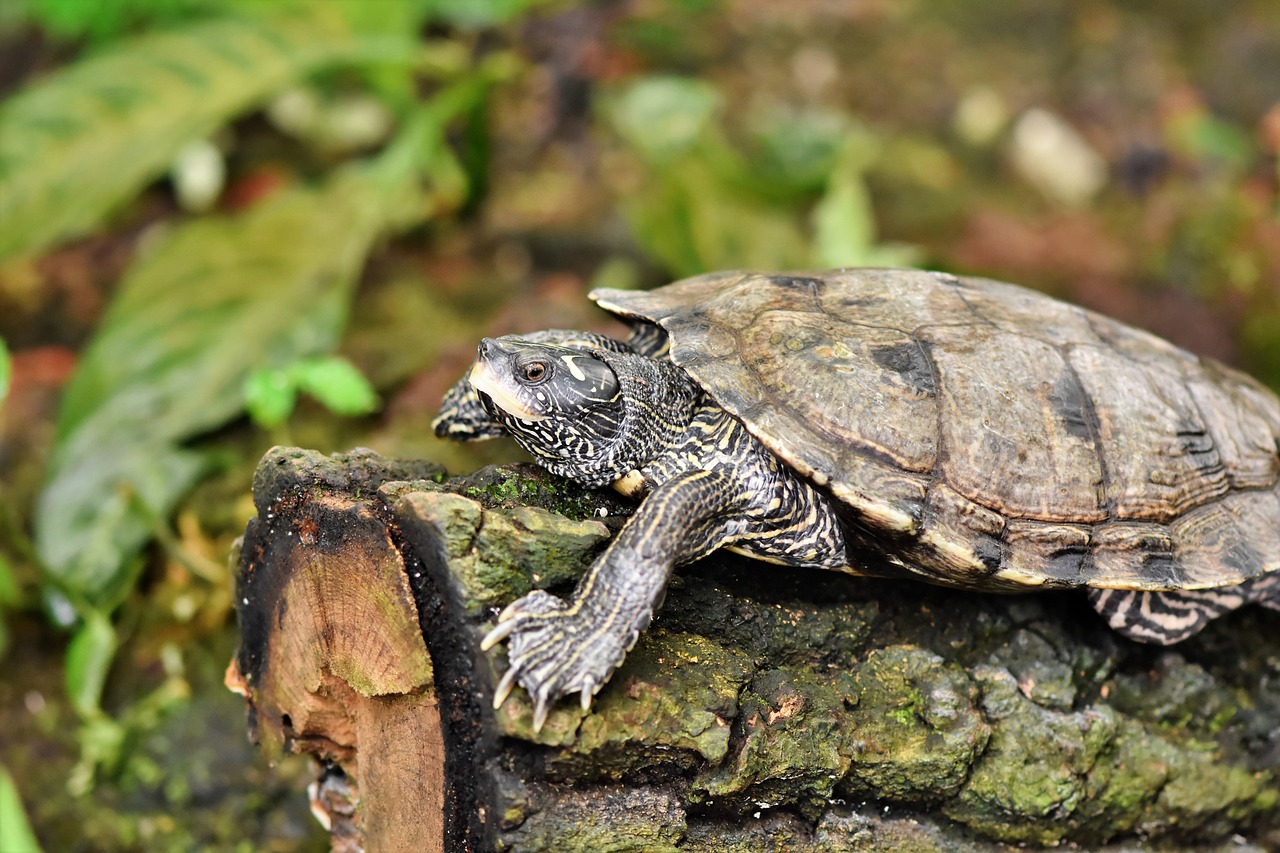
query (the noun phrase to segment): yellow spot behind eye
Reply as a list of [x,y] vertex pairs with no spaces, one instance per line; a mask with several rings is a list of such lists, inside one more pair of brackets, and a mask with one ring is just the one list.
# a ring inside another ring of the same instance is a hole
[[574,378],[579,381],[584,381],[586,376],[582,369],[575,364],[575,359],[582,357],[577,355],[562,355],[561,359],[567,366]]

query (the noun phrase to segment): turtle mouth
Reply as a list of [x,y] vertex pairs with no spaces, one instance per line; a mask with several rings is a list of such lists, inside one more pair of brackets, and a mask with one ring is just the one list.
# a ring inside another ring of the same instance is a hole
[[531,410],[505,387],[486,362],[477,361],[467,378],[475,390],[487,396],[500,409],[513,417],[526,421],[538,421],[546,419],[546,415]]

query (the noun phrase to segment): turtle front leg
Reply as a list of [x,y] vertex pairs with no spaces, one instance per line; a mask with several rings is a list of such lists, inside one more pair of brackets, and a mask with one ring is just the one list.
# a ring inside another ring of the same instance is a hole
[[702,469],[684,472],[664,482],[651,493],[582,580],[571,602],[565,602],[539,589],[514,602],[500,614],[498,625],[481,641],[483,651],[508,638],[509,667],[495,691],[494,708],[500,708],[518,681],[534,700],[534,731],[540,730],[553,703],[561,697],[578,691],[584,709],[632,648],[660,604],[674,567],[697,559],[734,540],[741,525],[735,507],[742,499],[729,474]]

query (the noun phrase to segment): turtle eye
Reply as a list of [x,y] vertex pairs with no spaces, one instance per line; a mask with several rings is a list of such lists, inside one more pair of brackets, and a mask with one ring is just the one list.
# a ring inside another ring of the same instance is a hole
[[541,361],[534,361],[526,364],[521,367],[522,374],[525,381],[530,384],[536,384],[541,382],[547,378],[549,372],[546,363]]

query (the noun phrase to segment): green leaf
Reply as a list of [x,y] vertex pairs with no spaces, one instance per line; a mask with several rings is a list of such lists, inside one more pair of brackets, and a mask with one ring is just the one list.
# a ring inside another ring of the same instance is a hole
[[11,359],[8,352],[7,346],[3,338],[0,338],[0,405],[2,405],[7,398],[11,380],[12,368]]
[[752,115],[751,127],[756,149],[751,158],[752,168],[748,177],[764,193],[783,198],[793,198],[797,193],[810,197],[824,188],[835,164],[852,136],[860,130],[848,115],[836,110],[779,105]]
[[827,191],[813,210],[814,237],[812,252],[812,265],[819,268],[863,266],[902,267],[919,262],[919,252],[915,247],[899,244],[880,244],[876,242],[877,231],[872,203],[862,174],[869,160],[862,144],[849,144],[829,178]]
[[66,657],[66,682],[68,694],[73,707],[81,717],[90,717],[100,710],[102,693],[108,672],[117,647],[117,639],[114,629],[106,615],[99,611],[90,611],[69,644]]
[[614,127],[623,138],[651,162],[657,164],[665,163],[691,149],[707,131],[722,110],[723,98],[713,86],[700,80],[671,76],[655,76],[638,81],[619,93],[610,103],[609,116]]
[[312,3],[286,17],[226,19],[198,23],[178,31],[151,34],[119,42],[112,48],[44,78],[0,106],[0,259],[34,252],[55,242],[87,232],[152,179],[164,172],[180,149],[314,69],[353,56],[367,48],[327,3]]
[[433,18],[445,21],[461,28],[476,29],[497,26],[538,5],[546,5],[548,0],[419,0],[420,4]]
[[289,370],[280,368],[255,369],[246,379],[244,385],[245,405],[248,413],[255,423],[260,426],[269,428],[283,424],[292,412],[296,404],[298,390]]
[[0,849],[8,853],[40,853],[41,849],[28,821],[13,777],[4,766],[0,765]]
[[96,0],[89,2],[82,0],[26,0],[28,15],[50,34],[62,39],[85,39],[91,43],[103,42],[118,37],[132,27],[149,26],[177,20],[210,11],[214,4],[211,0]]
[[205,470],[206,460],[180,446],[183,441],[225,423],[244,409],[244,380],[253,370],[287,365],[332,350],[340,336],[356,280],[372,241],[392,223],[408,221],[406,195],[420,200],[416,160],[425,134],[442,132],[441,122],[420,121],[373,165],[346,168],[320,187],[278,193],[240,217],[199,220],[180,227],[130,270],[65,392],[58,424],[58,439],[35,515],[36,547],[51,577],[79,606],[109,607],[133,580],[127,566],[154,529]]
[[379,403],[378,396],[372,386],[353,364],[341,357],[324,357],[305,360],[296,365],[293,371],[299,389],[313,396],[334,413],[344,415],[362,415],[375,411]]
[[678,277],[725,268],[782,269],[803,267],[807,259],[807,246],[795,211],[771,206],[718,179],[704,158],[692,155],[664,168],[630,200],[625,210],[638,242]]
[[828,190],[814,210],[815,237],[814,253],[817,267],[859,266],[875,243],[875,222],[869,196],[861,175],[851,170],[840,170],[832,177]]

